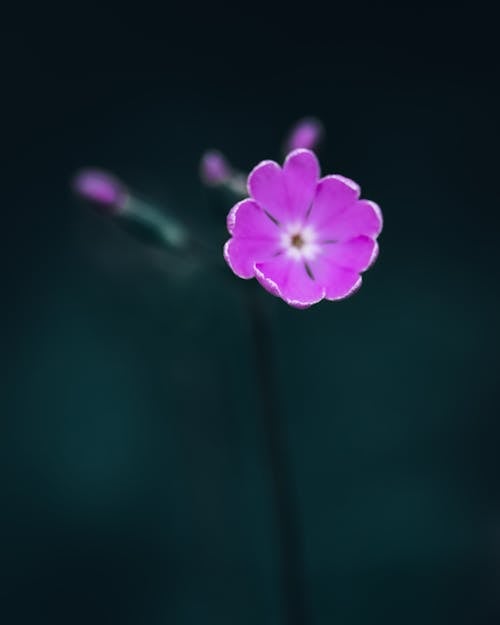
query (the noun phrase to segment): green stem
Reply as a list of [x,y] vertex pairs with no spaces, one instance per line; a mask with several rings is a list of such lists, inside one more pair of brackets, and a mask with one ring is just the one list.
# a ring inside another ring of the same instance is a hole
[[224,266],[219,251],[210,246],[205,240],[197,236],[174,217],[165,213],[154,206],[134,196],[130,196],[122,212],[116,215],[117,221],[128,231],[138,238],[150,243],[154,243],[162,248],[185,258],[195,260],[203,265],[218,266]]

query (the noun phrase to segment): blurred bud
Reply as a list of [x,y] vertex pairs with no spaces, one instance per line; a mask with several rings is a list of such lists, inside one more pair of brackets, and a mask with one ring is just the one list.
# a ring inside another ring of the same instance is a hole
[[94,204],[104,211],[113,214],[121,213],[124,209],[129,197],[129,194],[124,184],[118,179],[111,174],[105,171],[97,169],[83,169],[76,174],[72,181],[72,187],[74,192],[82,198]]
[[320,121],[314,118],[305,118],[298,121],[292,128],[286,140],[285,147],[285,152],[289,152],[295,149],[302,148],[314,150],[318,145],[322,139],[324,133],[323,126]]
[[201,160],[200,167],[200,177],[205,184],[209,186],[217,186],[225,183],[232,177],[232,170],[226,158],[219,152],[215,150],[211,150],[204,153]]

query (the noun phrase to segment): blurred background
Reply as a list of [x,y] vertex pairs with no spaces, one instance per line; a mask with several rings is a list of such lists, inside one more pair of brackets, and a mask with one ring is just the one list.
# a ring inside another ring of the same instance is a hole
[[45,8],[5,20],[2,37],[3,78],[2,255],[2,371],[0,458],[0,623],[281,624],[278,544],[244,289],[252,287],[225,272],[193,271],[135,240],[73,197],[68,183],[76,169],[90,165],[112,170],[144,198],[170,211],[218,244],[224,240],[224,215],[218,197],[199,183],[198,163],[204,149],[217,147],[245,172],[264,158],[280,158],[280,147],[290,125],[305,115],[316,115],[326,126],[326,141],[319,155],[324,173],[339,172],[360,182],[364,196],[380,203],[385,218],[380,257],[353,298],[300,312],[269,296],[278,384],[302,527],[311,625],[499,623],[500,523],[498,389],[498,140],[498,87],[494,20],[480,8],[362,3],[278,8],[240,5],[166,8],[151,13],[145,5],[113,11],[86,3],[50,15]]

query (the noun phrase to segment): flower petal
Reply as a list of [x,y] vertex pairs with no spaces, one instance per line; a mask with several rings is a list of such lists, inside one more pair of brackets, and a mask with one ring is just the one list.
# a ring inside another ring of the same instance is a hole
[[303,262],[282,255],[265,262],[256,263],[254,268],[255,276],[261,285],[272,294],[280,297],[290,305],[297,308],[306,308],[324,298],[324,288],[312,278]]
[[359,290],[362,284],[362,276],[351,270],[340,268],[334,268],[330,276],[331,280],[330,284],[326,288],[326,297],[329,301],[344,299],[351,296]]
[[339,175],[332,175],[322,178],[318,183],[309,221],[316,226],[320,230],[331,221],[338,218],[348,207],[358,200],[360,193],[360,188],[354,181]]
[[276,244],[272,241],[265,239],[261,240],[230,238],[224,246],[224,257],[229,266],[235,274],[241,278],[247,279],[255,277],[253,269],[255,263],[272,258],[276,252]]
[[283,168],[286,189],[288,194],[290,217],[305,217],[315,196],[317,183],[320,173],[320,169],[318,161],[315,155],[312,151],[304,149],[296,149],[287,156]]
[[360,287],[362,283],[362,277],[355,271],[351,269],[340,267],[326,260],[314,264],[315,277],[322,282],[324,286],[326,299],[331,300],[336,300],[348,297],[356,292]]
[[289,213],[288,200],[284,179],[283,171],[279,165],[274,161],[266,160],[257,165],[250,173],[248,179],[248,190],[253,199],[260,205],[262,209],[272,216],[275,220],[280,221],[287,218]]
[[259,205],[253,200],[248,198],[241,201],[234,206],[229,213],[227,219],[227,227],[230,234],[237,238],[259,239],[271,239],[276,240],[279,235],[278,227],[265,213]]
[[374,261],[378,253],[378,243],[369,237],[363,235],[343,242],[328,244],[323,246],[323,253],[320,257],[326,257],[329,261],[337,266],[347,268],[359,272],[365,271]]
[[332,218],[329,222],[321,227],[321,234],[329,239],[343,241],[350,239],[359,235],[366,235],[375,239],[381,231],[383,223],[381,210],[376,203],[366,200],[358,200],[341,213]]

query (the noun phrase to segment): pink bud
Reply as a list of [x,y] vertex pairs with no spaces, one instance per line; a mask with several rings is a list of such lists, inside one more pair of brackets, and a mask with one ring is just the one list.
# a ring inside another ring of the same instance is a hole
[[114,214],[121,212],[124,208],[129,195],[125,185],[118,179],[111,174],[105,171],[96,169],[83,169],[77,173],[73,179],[72,184],[73,191],[82,198],[94,204],[105,211]]
[[201,160],[200,167],[200,177],[205,184],[209,186],[216,186],[224,183],[228,181],[232,174],[231,167],[223,154],[215,150],[211,150],[204,153]]
[[314,150],[318,146],[324,135],[323,126],[320,121],[314,118],[304,118],[296,123],[292,128],[288,136],[285,147],[286,152],[301,148]]

